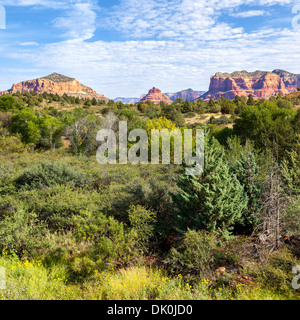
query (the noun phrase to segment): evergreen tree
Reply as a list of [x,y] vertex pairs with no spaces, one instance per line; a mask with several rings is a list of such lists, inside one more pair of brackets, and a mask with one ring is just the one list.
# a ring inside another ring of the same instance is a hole
[[186,100],[183,104],[181,110],[182,113],[187,113],[193,111],[193,107],[192,103],[188,100]]
[[247,206],[242,215],[238,224],[238,229],[242,229],[244,231],[252,231],[254,226],[258,223],[259,219],[258,212],[261,205],[261,194],[262,190],[261,185],[259,181],[259,168],[256,161],[255,157],[252,151],[246,146],[245,151],[240,153],[240,159],[237,160],[231,169],[236,176],[240,183],[243,187],[245,193],[248,199]]
[[176,230],[183,233],[187,228],[199,230],[204,229],[210,231],[215,231],[225,236],[230,234],[235,223],[240,219],[247,204],[247,197],[241,185],[234,174],[230,170],[228,165],[224,160],[224,153],[223,149],[213,137],[208,137],[205,142],[205,165],[204,170],[200,176],[182,176],[175,181],[180,190],[178,194],[171,194],[175,207],[174,212],[177,225]]
[[249,94],[247,102],[247,105],[254,105],[255,103],[255,101],[252,94]]
[[281,172],[282,178],[284,185],[285,193],[289,196],[299,196],[300,184],[300,136],[295,144],[295,146],[294,150],[290,151],[286,151],[285,157],[281,164]]

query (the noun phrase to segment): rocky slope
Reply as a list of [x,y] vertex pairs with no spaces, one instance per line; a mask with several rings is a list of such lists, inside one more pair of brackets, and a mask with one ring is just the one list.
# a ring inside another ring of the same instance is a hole
[[228,99],[233,99],[237,96],[247,96],[251,93],[255,99],[262,98],[267,98],[278,95],[279,91],[284,95],[296,90],[300,85],[300,75],[293,74],[285,71],[277,69],[271,72],[263,71],[248,72],[244,70],[231,73],[217,73],[211,77],[209,91],[201,97],[206,101],[212,98],[215,100],[223,96]]
[[280,76],[284,83],[287,90],[290,92],[296,91],[300,86],[300,74],[294,74],[283,70],[277,69],[276,69],[272,71],[272,72]]
[[296,90],[298,91],[294,91],[290,93],[285,97],[289,98],[296,98],[300,97],[300,91]]
[[51,75],[40,78],[35,79],[21,82],[17,84],[13,84],[12,88],[6,91],[0,93],[0,95],[8,94],[12,94],[18,92],[24,93],[27,92],[36,92],[39,94],[46,92],[50,94],[56,94],[60,95],[67,94],[67,95],[81,98],[86,98],[90,99],[95,98],[98,100],[104,100],[108,103],[109,99],[103,95],[99,94],[91,88],[83,85],[76,79],[67,77],[63,75],[56,73],[51,74]]
[[144,95],[141,99],[140,102],[152,101],[154,104],[158,104],[162,101],[168,104],[172,103],[172,100],[166,95],[161,93],[161,90],[154,87],[153,88],[149,90],[148,94]]

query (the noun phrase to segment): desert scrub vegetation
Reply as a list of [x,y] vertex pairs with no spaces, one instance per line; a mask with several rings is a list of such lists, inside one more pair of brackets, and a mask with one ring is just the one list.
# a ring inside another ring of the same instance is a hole
[[[0,291],[0,299],[229,299],[299,299],[299,290],[292,289],[293,267],[300,264],[299,257],[300,240],[299,235],[299,125],[300,113],[293,108],[295,101],[282,98],[254,102],[245,98],[205,102],[200,100],[190,103],[178,100],[170,105],[145,103],[129,105],[111,103],[89,106],[89,102],[49,95],[18,95],[0,100],[0,265],[5,268],[7,289]],[[185,167],[177,165],[99,165],[96,160],[95,130],[112,120],[111,126],[119,120],[127,120],[129,129],[174,128],[184,129],[185,116],[193,115],[210,119],[204,112],[220,110],[233,122],[233,128],[224,128],[222,121],[205,124],[193,124],[193,129],[204,128],[206,135],[206,168],[200,176],[188,176],[184,174]],[[61,103],[74,105],[69,109],[56,108]],[[281,195],[277,203],[275,192]]]
[[57,185],[72,185],[75,187],[82,187],[88,184],[89,180],[86,174],[77,169],[71,167],[67,164],[62,162],[55,162],[45,160],[31,167],[25,171],[18,177],[14,181],[16,188],[21,188],[27,190],[36,189],[40,189]]
[[258,280],[254,282],[246,279],[253,279],[254,274],[258,277],[272,266],[268,264],[262,268],[257,265],[256,270],[252,269],[252,277],[241,275],[237,278],[225,273],[218,281],[203,277],[192,283],[188,282],[182,274],[170,274],[165,270],[158,267],[135,266],[124,268],[101,271],[94,270],[92,274],[81,282],[72,282],[65,264],[54,264],[50,266],[45,261],[20,259],[13,253],[6,250],[2,250],[0,261],[6,272],[6,289],[0,291],[0,300],[129,300],[236,300],[280,300],[284,299],[299,300],[299,294],[287,287],[280,291],[275,291],[272,287],[272,283],[265,283]]

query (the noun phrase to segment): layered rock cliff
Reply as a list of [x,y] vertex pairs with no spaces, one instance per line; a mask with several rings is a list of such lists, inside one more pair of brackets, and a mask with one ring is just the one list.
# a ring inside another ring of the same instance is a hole
[[57,73],[54,73],[48,76],[31,80],[21,82],[17,84],[13,84],[12,88],[4,92],[0,92],[0,95],[7,94],[12,94],[18,92],[24,93],[27,92],[35,92],[39,94],[46,92],[50,94],[56,94],[61,95],[65,94],[71,96],[82,98],[86,98],[90,99],[95,98],[98,100],[103,100],[107,102],[110,100],[103,95],[99,94],[91,88],[81,84],[78,80],[61,75]]
[[276,69],[272,71],[272,72],[280,76],[284,83],[287,90],[290,92],[296,91],[300,86],[300,74],[294,74],[286,71],[284,70]]
[[262,98],[267,98],[278,95],[279,91],[284,95],[296,90],[300,85],[300,75],[292,74],[285,71],[277,69],[271,72],[263,71],[248,72],[244,70],[231,73],[217,73],[211,77],[209,91],[201,97],[206,101],[212,98],[216,100],[223,96],[228,99],[233,99],[237,96],[247,96],[251,93],[255,99]]
[[161,93],[161,90],[154,87],[153,88],[149,90],[148,94],[144,95],[141,99],[140,102],[144,102],[149,101],[153,102],[154,104],[158,104],[162,101],[168,104],[172,103],[172,100],[166,95]]

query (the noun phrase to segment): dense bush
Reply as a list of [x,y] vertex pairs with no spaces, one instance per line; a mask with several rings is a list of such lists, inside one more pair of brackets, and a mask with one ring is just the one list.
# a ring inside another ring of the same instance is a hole
[[38,248],[42,246],[43,238],[46,232],[45,225],[37,219],[37,215],[34,213],[22,208],[23,207],[18,207],[15,211],[8,214],[2,219],[0,221],[0,247],[2,251],[3,249],[16,252],[18,255],[22,255],[26,251],[31,253]]
[[170,270],[174,274],[180,274],[184,275],[187,279],[192,280],[206,276],[211,276],[215,261],[214,252],[218,246],[218,240],[215,234],[204,231],[203,230],[199,231],[188,230],[185,234],[183,244],[176,248],[171,248],[170,253],[167,259],[167,264]]
[[256,275],[261,285],[277,291],[275,292],[289,292],[291,289],[291,282],[295,275],[291,272],[294,266],[298,265],[299,261],[285,248],[283,248],[272,255],[269,258],[262,266],[260,266],[256,272]]
[[56,186],[47,188],[42,190],[34,189],[22,192],[22,195],[12,198],[9,196],[4,197],[0,202],[0,207],[2,206],[4,211],[15,210],[17,204],[21,203],[31,211],[35,212],[40,220],[46,222],[50,230],[54,231],[71,230],[74,226],[74,220],[77,215],[83,214],[86,210],[94,214],[105,209],[106,205],[104,196],[99,196],[98,193],[88,190],[75,189],[70,186],[58,185]]
[[5,154],[14,153],[21,153],[26,150],[26,146],[22,143],[21,139],[17,136],[1,136],[0,134],[0,154],[7,155]]
[[0,97],[0,111],[6,112],[11,110],[20,109],[25,106],[22,103],[15,98],[10,95],[5,95]]
[[76,187],[80,187],[84,186],[89,183],[89,179],[87,175],[76,168],[74,168],[67,164],[61,162],[43,161],[38,164],[33,166],[25,171],[18,177],[15,179],[15,183],[16,187],[29,190],[38,188],[39,189],[56,185],[63,184],[67,184],[72,185]]
[[133,230],[135,231],[137,235],[138,241],[142,249],[146,249],[147,244],[151,236],[153,236],[154,232],[155,225],[156,219],[156,213],[145,208],[139,205],[137,206],[133,206],[133,205],[129,208],[128,212],[130,223]]

